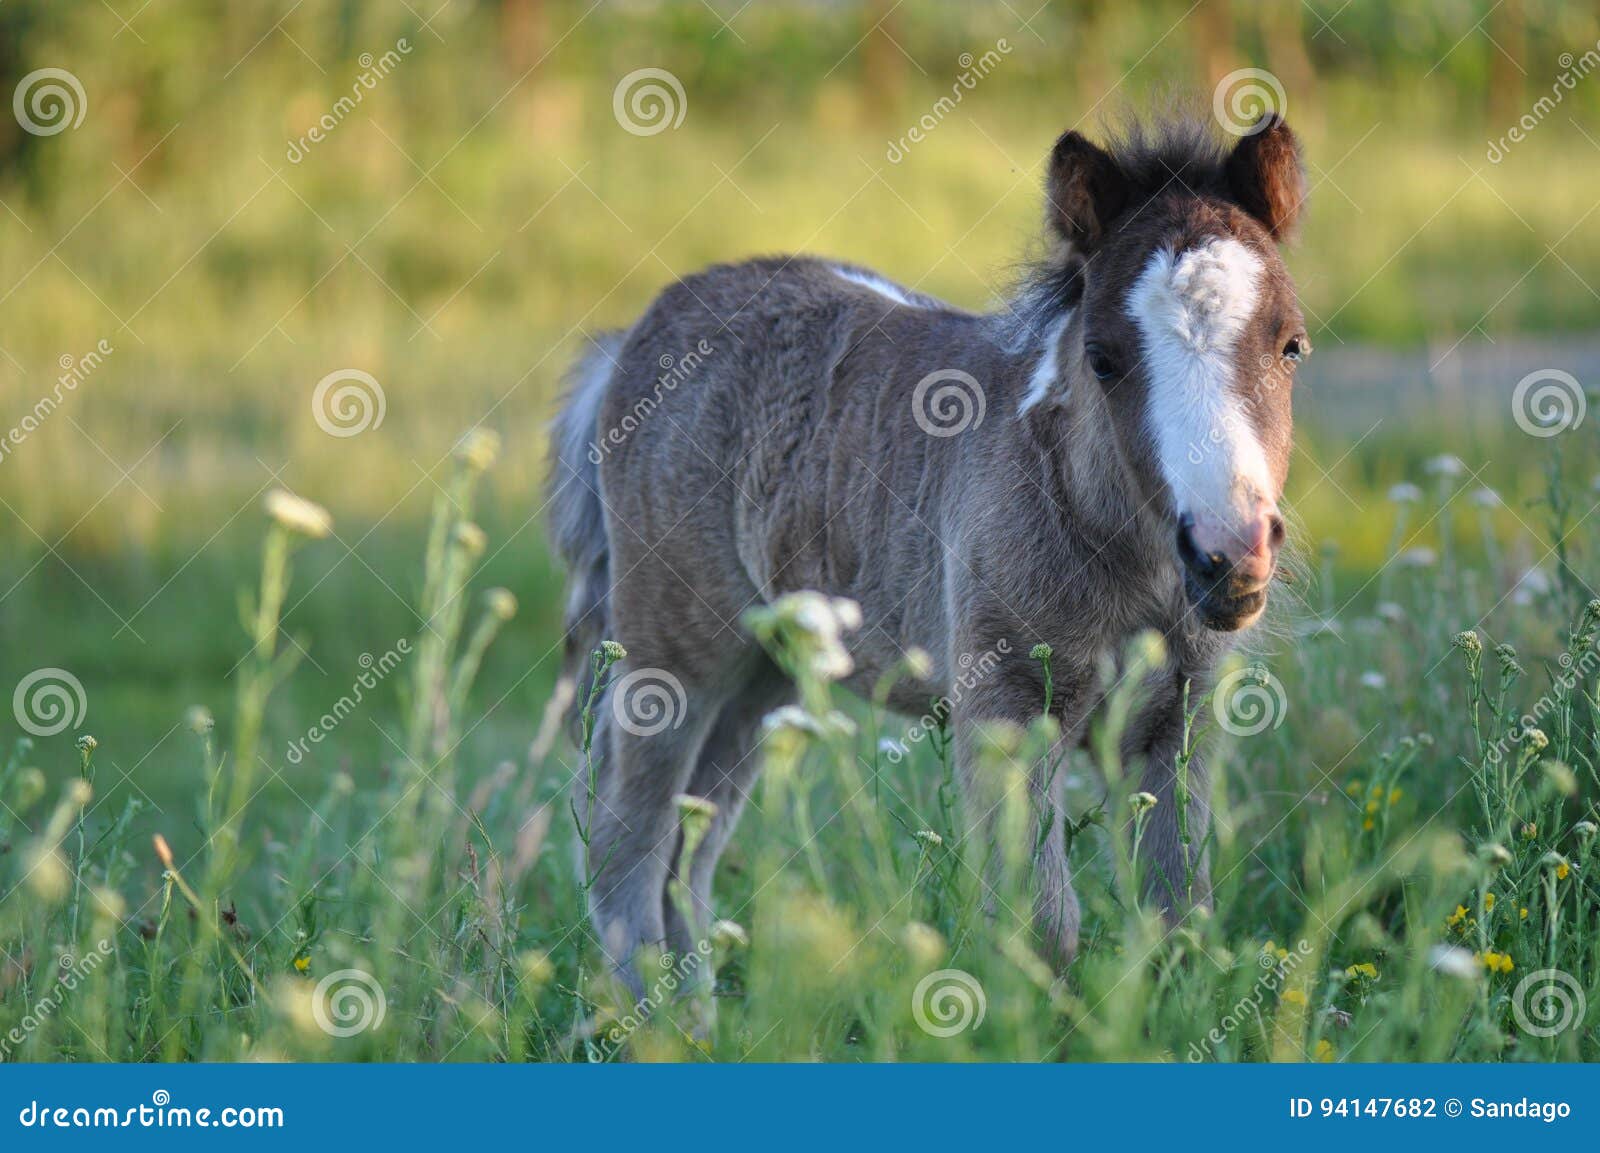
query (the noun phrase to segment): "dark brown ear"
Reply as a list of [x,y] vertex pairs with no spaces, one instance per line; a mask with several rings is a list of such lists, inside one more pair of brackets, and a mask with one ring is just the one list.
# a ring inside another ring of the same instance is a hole
[[1298,139],[1280,115],[1270,112],[1265,114],[1249,134],[1240,139],[1226,162],[1226,177],[1231,193],[1242,208],[1264,225],[1275,240],[1286,241],[1292,237],[1306,194],[1305,180]]
[[1068,131],[1058,139],[1052,151],[1046,188],[1048,221],[1053,230],[1079,252],[1091,253],[1125,205],[1128,194],[1127,182],[1112,156],[1075,131]]

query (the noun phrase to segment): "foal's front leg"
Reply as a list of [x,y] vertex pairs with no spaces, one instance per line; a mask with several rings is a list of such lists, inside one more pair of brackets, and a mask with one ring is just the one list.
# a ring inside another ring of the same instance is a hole
[[1006,783],[979,779],[986,765],[991,767],[996,755],[984,747],[984,726],[998,721],[1025,727],[1043,712],[1043,684],[1025,676],[1011,678],[996,676],[994,683],[979,687],[975,695],[957,708],[954,723],[957,762],[970,827],[979,838],[984,864],[980,874],[986,907],[993,909],[1001,866],[1008,850],[1022,853],[1030,862],[1033,923],[1042,953],[1057,972],[1064,972],[1076,953],[1080,923],[1080,909],[1071,878],[1065,832],[1064,777],[1066,753],[1074,746],[1083,717],[1076,705],[1082,694],[1066,696],[1067,710],[1053,709],[1063,721],[1063,731],[1048,753],[1028,767],[1026,782],[1029,815],[1026,846],[1010,846],[999,843],[1004,806],[1013,799],[1005,796]]
[[1194,907],[1211,907],[1211,885],[1206,847],[1210,824],[1210,779],[1201,754],[1192,751],[1180,784],[1177,765],[1182,750],[1184,720],[1181,697],[1176,692],[1152,702],[1136,748],[1131,751],[1134,763],[1142,763],[1141,790],[1156,796],[1157,804],[1147,817],[1140,846],[1145,900],[1162,911],[1170,923],[1180,923]]

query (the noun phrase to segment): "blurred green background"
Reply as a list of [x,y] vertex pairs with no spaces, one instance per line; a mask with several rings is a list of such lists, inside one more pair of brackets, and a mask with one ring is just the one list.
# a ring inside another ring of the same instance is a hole
[[[1269,71],[1307,148],[1314,191],[1301,245],[1292,254],[1317,350],[1296,400],[1299,441],[1289,497],[1313,551],[1325,546],[1342,588],[1378,595],[1362,583],[1397,546],[1438,547],[1442,523],[1473,545],[1492,535],[1509,584],[1532,553],[1530,495],[1554,449],[1510,420],[1512,386],[1536,367],[1594,376],[1600,258],[1600,83],[1583,62],[1600,37],[1596,8],[1542,0],[1488,2],[1135,3],[567,3],[554,0],[305,0],[264,3],[11,0],[0,6],[0,94],[40,68],[66,69],[82,87],[81,120],[44,136],[0,118],[0,429],[15,429],[100,342],[111,350],[0,461],[0,688],[43,665],[69,669],[85,684],[106,789],[139,789],[165,809],[194,789],[199,764],[179,731],[185,705],[204,702],[226,719],[230,672],[244,649],[236,591],[255,577],[264,491],[282,484],[332,510],[338,537],[301,553],[287,624],[305,654],[272,717],[280,743],[350,686],[361,664],[415,632],[421,529],[452,444],[480,424],[505,440],[481,519],[491,542],[482,583],[511,587],[524,608],[487,663],[462,761],[487,767],[522,757],[555,674],[561,589],[541,536],[545,429],[563,367],[590,331],[627,322],[670,280],[708,262],[794,249],[846,257],[970,308],[990,306],[1036,240],[1042,160],[1056,134],[1185,104],[1208,116],[1215,87],[1238,68]],[[1448,451],[1506,505],[1414,527],[1399,541],[1385,492]],[[329,435],[313,417],[312,390],[328,373],[353,367],[381,382],[383,422],[349,438]],[[620,82],[640,68],[666,69],[681,84],[680,120],[646,136],[626,130],[613,105]],[[380,707],[278,780],[382,772]],[[934,111],[987,52],[993,62],[952,107]],[[1490,161],[1491,144],[1533,114],[1536,127]],[[930,115],[935,126],[892,160],[893,145]],[[1534,114],[1566,74],[1561,103]]]

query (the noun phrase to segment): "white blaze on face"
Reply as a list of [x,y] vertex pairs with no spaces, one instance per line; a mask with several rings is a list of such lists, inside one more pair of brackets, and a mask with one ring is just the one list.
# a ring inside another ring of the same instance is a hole
[[1144,368],[1150,381],[1147,411],[1159,462],[1178,514],[1192,514],[1199,529],[1227,533],[1253,522],[1261,501],[1270,501],[1273,488],[1265,456],[1242,400],[1234,388],[1237,340],[1258,305],[1262,259],[1232,238],[1217,238],[1178,254],[1164,250],[1155,253],[1130,292],[1128,310],[1140,333]]

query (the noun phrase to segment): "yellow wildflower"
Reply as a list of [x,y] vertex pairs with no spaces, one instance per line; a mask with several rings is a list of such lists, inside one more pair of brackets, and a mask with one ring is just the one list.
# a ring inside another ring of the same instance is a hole
[[1555,874],[1558,880],[1566,880],[1570,872],[1570,867],[1566,862],[1562,862],[1556,867]]
[[1375,827],[1375,822],[1371,817],[1367,817],[1363,822],[1362,827],[1364,831],[1372,831]]
[[295,969],[302,973],[308,972],[310,960],[308,955],[301,955],[294,958],[293,963]]
[[1302,1006],[1307,1005],[1307,998],[1305,993],[1298,989],[1288,989],[1283,995],[1283,1001],[1292,1004]]
[[1458,905],[1456,909],[1447,919],[1446,923],[1448,927],[1456,927],[1464,923],[1470,914],[1464,905]]
[[1366,807],[1366,811],[1369,815],[1376,814],[1379,810],[1379,802],[1376,800],[1370,800]]
[[1336,1055],[1336,1051],[1334,1046],[1327,1038],[1318,1040],[1314,1050],[1314,1060],[1323,1063],[1334,1062]]
[[1486,911],[1491,911],[1495,908],[1496,897],[1493,892],[1486,892],[1484,899],[1484,904]]
[[1404,795],[1402,789],[1396,787],[1391,789],[1388,798],[1388,804],[1393,807]]
[[1359,796],[1363,787],[1361,781],[1353,781],[1346,789],[1347,793],[1352,797]]
[[1364,977],[1370,980],[1376,980],[1379,972],[1371,962],[1349,965],[1345,971],[1346,975],[1353,978]]
[[1525,907],[1520,907],[1520,919],[1525,920],[1528,918],[1529,910]]
[[1500,953],[1491,950],[1478,954],[1478,958],[1490,972],[1511,973],[1514,968],[1514,963],[1508,954]]

